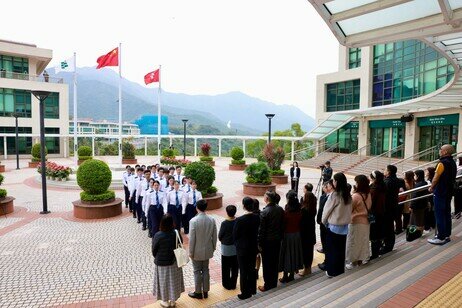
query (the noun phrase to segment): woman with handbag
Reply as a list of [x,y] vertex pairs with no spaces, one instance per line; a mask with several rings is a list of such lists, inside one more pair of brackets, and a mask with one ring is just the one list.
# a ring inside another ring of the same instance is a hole
[[[419,230],[421,235],[424,229],[425,223],[425,211],[427,208],[428,202],[428,198],[423,198],[416,200],[412,201],[410,206],[411,212],[410,223],[418,228],[416,229]],[[419,169],[414,172],[415,176],[415,182],[416,180],[415,188],[419,188],[428,184],[425,182],[425,175],[424,171]],[[412,199],[422,197],[428,194],[428,191],[424,190],[412,193]]]
[[371,255],[370,260],[378,258],[383,239],[384,239],[384,217],[385,211],[386,189],[384,181],[384,174],[377,170],[371,173],[370,178],[371,179],[370,192],[372,202],[371,207],[371,212],[375,217],[375,223],[371,224],[370,227]]
[[372,202],[370,194],[369,179],[364,175],[359,175],[354,178],[356,183],[352,197],[352,210],[351,221],[348,230],[346,249],[346,259],[347,261],[346,268],[351,269],[362,264],[366,264],[369,260],[370,256],[370,246],[369,242],[370,232],[370,221],[372,218],[370,211]]
[[162,307],[173,307],[180,296],[185,290],[182,268],[177,265],[176,257],[174,252],[178,246],[182,247],[182,242],[181,237],[174,228],[173,217],[169,214],[167,214],[162,217],[160,224],[159,232],[156,233],[152,241],[152,251],[154,258],[155,267],[154,268],[154,283],[153,294],[156,299],[159,300]]

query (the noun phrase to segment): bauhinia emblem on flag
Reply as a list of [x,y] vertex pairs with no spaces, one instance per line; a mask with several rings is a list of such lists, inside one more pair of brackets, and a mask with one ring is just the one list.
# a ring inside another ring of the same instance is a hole
[[55,72],[56,74],[63,71],[66,72],[74,72],[75,70],[75,64],[74,59],[73,57],[66,60],[60,62],[59,65],[55,66]]
[[144,80],[146,85],[155,82],[159,82],[159,75],[160,69],[158,69],[149,73],[144,76]]
[[105,55],[100,56],[97,60],[98,66],[95,68],[99,69],[108,66],[117,66],[119,65],[118,56],[118,48],[116,48],[114,49]]

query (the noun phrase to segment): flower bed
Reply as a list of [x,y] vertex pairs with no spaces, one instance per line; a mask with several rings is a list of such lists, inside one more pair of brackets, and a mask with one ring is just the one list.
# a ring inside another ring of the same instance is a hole
[[[60,165],[54,162],[46,162],[46,167],[45,165],[46,170],[46,174],[47,178],[54,180],[56,179],[59,180],[67,180],[72,172],[71,168],[66,166]],[[37,172],[41,174],[41,165],[40,163],[37,167]]]
[[192,162],[186,159],[179,159],[168,157],[162,157],[160,162],[164,165],[179,166],[185,167],[191,163]]

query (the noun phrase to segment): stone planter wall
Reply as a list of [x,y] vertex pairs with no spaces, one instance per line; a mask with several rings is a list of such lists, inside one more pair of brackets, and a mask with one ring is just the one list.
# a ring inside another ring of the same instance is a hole
[[201,162],[208,164],[213,167],[214,165],[215,167],[215,161],[201,161]]
[[135,159],[122,159],[122,164],[126,165],[128,164],[132,165],[130,164],[138,164],[136,157]]
[[95,202],[90,204],[86,202],[79,200],[73,202],[74,212],[74,217],[82,219],[101,219],[113,217],[117,216],[122,214],[122,204],[123,200],[119,198],[115,198],[113,201],[101,203],[102,202]]
[[288,175],[273,175],[272,177],[271,175],[272,182],[276,184],[287,184],[288,182]]
[[37,166],[41,163],[39,162],[28,162],[28,167],[31,168],[37,168]]
[[5,165],[0,165],[0,173],[6,172],[5,171]]
[[246,195],[258,196],[262,196],[267,192],[265,191],[271,190],[275,191],[276,189],[276,184],[271,183],[267,185],[263,184],[257,184],[243,183],[243,193]]
[[213,210],[221,208],[223,205],[223,194],[219,193],[217,193],[213,196],[203,198],[207,201],[207,210]]
[[242,171],[246,169],[248,165],[246,164],[242,164],[238,165],[234,164],[229,164],[229,170],[236,171]]
[[0,216],[6,215],[14,212],[14,206],[13,202],[15,199],[16,198],[9,196],[4,197],[6,198],[0,199]]

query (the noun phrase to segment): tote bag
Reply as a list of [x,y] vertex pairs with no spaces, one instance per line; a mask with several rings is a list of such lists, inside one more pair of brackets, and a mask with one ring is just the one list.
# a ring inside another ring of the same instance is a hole
[[186,265],[189,261],[189,257],[187,252],[183,247],[183,245],[180,238],[177,230],[175,230],[176,236],[176,248],[174,251],[175,256],[177,264],[178,267],[182,267]]

